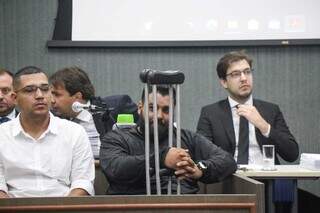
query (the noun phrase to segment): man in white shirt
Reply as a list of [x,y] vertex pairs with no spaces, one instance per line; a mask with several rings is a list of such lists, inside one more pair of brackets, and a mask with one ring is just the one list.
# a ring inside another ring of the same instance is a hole
[[12,84],[13,80],[13,74],[9,71],[4,69],[0,69],[0,124],[6,122],[15,118],[17,113],[15,109],[15,105],[14,101]]
[[100,146],[100,135],[103,136],[104,132],[102,121],[102,116],[98,114],[93,115],[87,110],[82,109],[78,110],[73,109],[72,106],[75,102],[79,102],[81,104],[89,105],[91,100],[95,95],[95,91],[93,86],[88,76],[84,71],[77,67],[69,67],[60,70],[51,75],[49,79],[52,86],[52,110],[54,114],[60,117],[69,119],[83,126],[87,133],[90,141],[92,150],[95,158],[98,158],[99,154]]
[[47,77],[41,69],[29,66],[23,68],[16,73],[13,81],[14,97],[20,110],[18,117],[10,121],[0,125],[0,197],[20,197],[51,196],[73,196],[94,195],[93,183],[94,179],[94,162],[88,138],[84,129],[79,125],[56,117],[49,112],[51,101],[51,93]]

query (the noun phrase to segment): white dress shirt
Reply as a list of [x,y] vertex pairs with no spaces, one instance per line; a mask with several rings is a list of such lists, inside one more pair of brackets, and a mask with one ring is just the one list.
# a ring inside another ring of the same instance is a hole
[[[248,164],[261,165],[263,164],[263,156],[256,139],[255,128],[253,124],[249,122],[248,121],[249,127],[249,155]],[[239,131],[240,119],[240,117],[237,113],[237,109],[236,107],[239,103],[234,100],[229,96],[228,99],[232,113],[232,116],[234,129],[236,141],[236,147],[235,151],[234,158],[237,162],[238,151]],[[252,96],[248,97],[250,98],[243,104],[252,106],[253,105],[253,101]],[[269,132],[264,136],[268,137],[269,136]]]
[[88,135],[91,146],[93,153],[94,157],[97,158],[99,157],[100,145],[101,145],[100,136],[95,126],[95,125],[92,114],[88,111],[87,110],[83,110],[77,115],[76,119],[78,120],[76,122],[82,126],[83,126]]
[[0,189],[6,192],[12,197],[58,196],[67,196],[72,189],[79,188],[83,189],[93,196],[94,194],[93,182],[95,174],[94,161],[88,137],[84,129],[79,125],[70,121],[56,117],[50,113],[50,122],[46,131],[36,140],[23,130],[20,123],[20,115],[16,118],[1,125],[0,126]]

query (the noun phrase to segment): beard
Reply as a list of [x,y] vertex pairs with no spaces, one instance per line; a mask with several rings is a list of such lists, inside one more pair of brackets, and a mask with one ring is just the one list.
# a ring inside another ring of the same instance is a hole
[[[168,137],[168,123],[163,121],[164,120],[158,120],[158,135],[159,141],[163,140],[163,139]],[[144,135],[145,133],[145,122],[143,117],[141,115],[138,122],[138,125],[142,134]],[[154,137],[154,128],[153,121],[151,120],[149,120],[149,135],[150,141],[153,141]]]
[[236,93],[231,91],[229,91],[229,95],[236,101],[240,103],[243,103],[247,101],[251,95],[252,94],[252,90],[251,89],[245,92],[239,93],[241,92]]

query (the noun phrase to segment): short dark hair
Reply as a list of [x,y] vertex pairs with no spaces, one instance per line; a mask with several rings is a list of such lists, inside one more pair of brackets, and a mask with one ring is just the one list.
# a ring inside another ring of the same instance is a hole
[[7,74],[13,78],[14,74],[13,76],[13,73],[6,69],[2,68],[0,68],[0,75],[2,75]]
[[[157,85],[157,93],[162,94],[160,95],[165,96],[169,95],[169,85]],[[173,94],[174,106],[176,103],[176,92],[174,87],[173,89]],[[141,99],[142,103],[144,103],[145,90],[144,88],[142,92]],[[151,94],[152,92],[152,85],[148,85],[148,93]]]
[[242,60],[246,60],[250,66],[251,69],[252,67],[252,59],[246,54],[244,50],[240,50],[242,51],[235,51],[225,54],[219,61],[216,68],[217,73],[219,78],[222,79],[226,79],[226,77],[227,71],[231,64]]
[[28,66],[24,67],[17,71],[18,72],[14,74],[13,81],[13,86],[16,90],[17,88],[20,84],[21,77],[22,75],[26,75],[33,74],[42,73],[46,75],[46,73],[41,69],[35,66]]
[[80,92],[82,93],[83,99],[87,101],[91,99],[95,96],[95,92],[94,87],[91,82],[86,72],[84,71],[78,67],[68,67],[60,70],[50,76],[49,80],[51,84],[55,87],[59,86],[63,86],[70,95],[74,95],[75,93]]

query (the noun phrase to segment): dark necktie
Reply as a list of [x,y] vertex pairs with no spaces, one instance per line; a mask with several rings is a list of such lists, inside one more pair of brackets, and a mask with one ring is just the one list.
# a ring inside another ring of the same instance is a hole
[[0,117],[0,124],[4,123],[10,120],[8,117]]
[[248,164],[249,148],[249,134],[248,121],[245,117],[241,116],[240,117],[239,132],[238,151],[237,164]]

